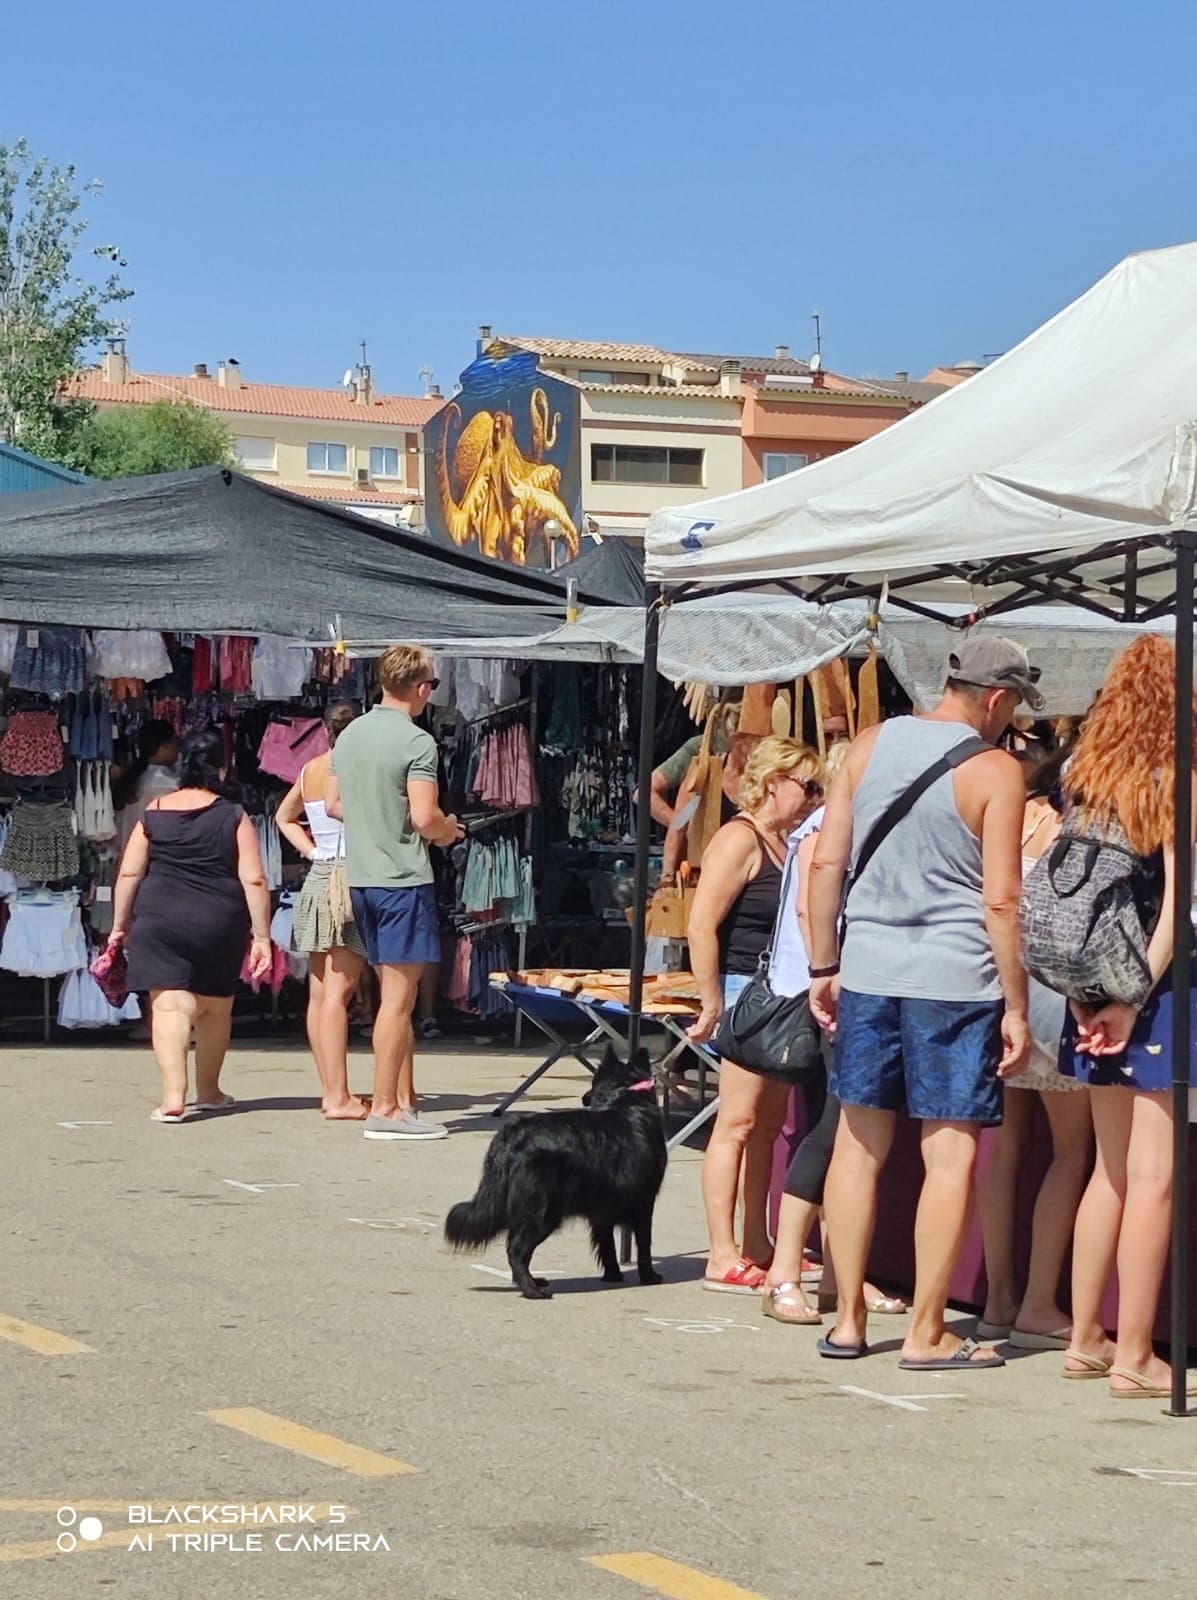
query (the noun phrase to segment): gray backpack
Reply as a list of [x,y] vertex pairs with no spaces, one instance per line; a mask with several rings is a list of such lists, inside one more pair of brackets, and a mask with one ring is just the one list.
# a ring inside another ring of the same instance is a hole
[[1147,956],[1150,930],[1158,916],[1163,879],[1157,858],[1145,859],[1134,851],[1120,822],[1098,825],[1078,808],[1065,819],[1058,839],[1024,878],[1021,907],[1023,960],[1028,972],[1045,986],[1070,999],[1098,1006],[1112,1000],[1140,1007],[1150,992],[1152,981]]

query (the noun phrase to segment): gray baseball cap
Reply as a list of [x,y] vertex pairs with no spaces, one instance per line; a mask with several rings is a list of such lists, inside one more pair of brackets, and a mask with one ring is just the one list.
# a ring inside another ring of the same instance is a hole
[[1013,640],[998,635],[976,634],[961,640],[948,659],[948,677],[980,687],[991,687],[1015,690],[1034,711],[1042,710],[1046,700],[1036,686],[1040,677],[1040,669],[1031,665],[1025,648]]

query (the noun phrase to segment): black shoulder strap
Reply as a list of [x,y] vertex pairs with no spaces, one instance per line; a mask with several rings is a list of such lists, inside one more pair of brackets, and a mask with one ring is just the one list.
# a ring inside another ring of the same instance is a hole
[[861,847],[845,890],[844,904],[875,853],[894,828],[910,811],[922,795],[941,777],[976,756],[994,748],[990,742],[979,737],[963,740],[940,758],[914,780],[886,809],[874,824]]

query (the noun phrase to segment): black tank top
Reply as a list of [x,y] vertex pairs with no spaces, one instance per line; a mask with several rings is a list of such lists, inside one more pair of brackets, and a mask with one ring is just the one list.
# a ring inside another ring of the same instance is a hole
[[721,974],[726,975],[750,975],[756,972],[760,957],[769,944],[778,911],[783,875],[753,824],[745,817],[742,824],[752,830],[762,857],[758,874],[746,884],[732,903],[719,928],[718,937]]

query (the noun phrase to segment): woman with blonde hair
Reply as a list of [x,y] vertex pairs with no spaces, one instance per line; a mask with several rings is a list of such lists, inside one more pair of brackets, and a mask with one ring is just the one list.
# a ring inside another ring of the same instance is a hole
[[[740,785],[740,813],[721,827],[706,848],[688,930],[692,969],[698,982],[703,1010],[688,1033],[697,1043],[711,1039],[723,1013],[750,980],[770,942],[778,914],[789,835],[823,798],[818,754],[790,738],[769,737],[752,749]],[[719,1073],[720,1105],[703,1162],[702,1183],[711,1244],[703,1287],[726,1292],[756,1293],[763,1283],[771,1252],[766,1221],[773,1145],[785,1119],[791,1084],[750,1071],[725,1057]],[[743,1242],[735,1242],[735,1212],[743,1170]]]
[[358,706],[349,701],[330,706],[324,718],[330,751],[309,761],[275,813],[278,830],[310,865],[295,913],[295,946],[309,955],[309,996],[306,1019],[309,1043],[322,1084],[322,1110],[326,1119],[360,1121],[368,1116],[368,1106],[348,1088],[348,1010],[365,968],[365,947],[356,926],[344,871],[345,833],[343,822],[329,816],[324,803],[333,749],[340,734],[359,716]]
[[[822,1309],[834,1309],[836,1294],[829,1254],[825,1252],[816,1310],[808,1304],[803,1288],[804,1248],[822,1207],[824,1187],[839,1119],[839,1101],[828,1089],[829,1038],[812,1020],[812,1028],[820,1047],[817,1067],[803,1083],[808,1129],[792,1155],[781,1198],[773,1259],[763,1285],[762,1313],[778,1322],[796,1325],[820,1325]],[[770,974],[774,992],[794,996],[809,990],[808,916],[810,868],[826,808],[821,803],[790,835],[790,863]],[[851,746],[844,738],[832,744],[823,759],[823,787],[830,788]],[[903,1314],[905,1303],[866,1283],[866,1305],[875,1314]],[[812,1266],[812,1275],[821,1274],[818,1265]]]
[[[1170,1234],[1173,1131],[1170,1093],[1173,1001],[1171,979],[1175,885],[1175,652],[1172,643],[1152,634],[1139,639],[1114,661],[1096,705],[1085,723],[1063,783],[1085,836],[1100,836],[1135,853],[1160,887],[1159,913],[1146,949],[1153,989],[1141,1008],[1114,1001],[1095,1008],[1070,1002],[1059,1070],[1088,1085],[1096,1140],[1097,1162],[1078,1211],[1073,1247],[1071,1342],[1065,1356],[1066,1378],[1108,1378],[1111,1396],[1128,1399],[1167,1397],[1172,1379],[1168,1365],[1154,1353],[1152,1335]],[[1101,1305],[1116,1258],[1120,1299],[1115,1342],[1106,1338]],[[1194,774],[1186,772],[1178,780],[1192,784]]]

